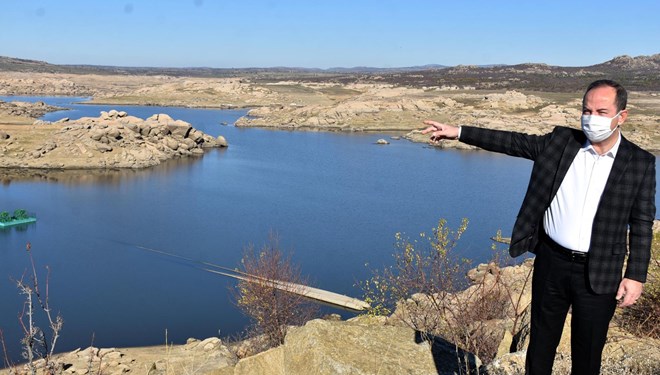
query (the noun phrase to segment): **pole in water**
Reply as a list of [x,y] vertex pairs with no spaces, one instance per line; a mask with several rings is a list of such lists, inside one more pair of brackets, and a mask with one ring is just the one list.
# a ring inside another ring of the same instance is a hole
[[234,269],[207,262],[192,259],[180,255],[142,246],[135,245],[137,248],[163,255],[180,259],[188,262],[195,263],[208,267],[216,268],[216,270],[200,267],[204,271],[229,277],[240,280],[258,283],[265,283],[269,286],[286,292],[298,294],[304,297],[355,311],[364,311],[371,307],[368,303],[359,299],[313,287],[280,280],[269,279],[250,274]]

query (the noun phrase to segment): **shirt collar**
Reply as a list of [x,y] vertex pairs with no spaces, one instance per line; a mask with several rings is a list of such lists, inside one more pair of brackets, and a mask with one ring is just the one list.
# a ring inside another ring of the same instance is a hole
[[[608,156],[614,159],[615,158],[619,148],[621,141],[621,133],[619,130],[617,140],[616,142],[610,150],[603,155],[601,156]],[[595,155],[598,155],[590,141],[587,139],[583,145],[581,149],[582,152],[587,152],[587,151]]]

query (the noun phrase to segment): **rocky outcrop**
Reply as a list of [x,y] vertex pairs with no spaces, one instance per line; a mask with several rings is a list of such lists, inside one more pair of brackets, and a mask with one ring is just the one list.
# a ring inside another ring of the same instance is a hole
[[37,102],[33,103],[17,101],[5,102],[0,100],[0,114],[21,117],[38,118],[49,112],[65,109],[59,107],[48,105],[43,102]]
[[[103,348],[89,347],[85,349],[81,349],[55,356],[52,361],[56,374],[106,374],[110,375],[133,374],[163,375],[170,374],[214,374],[221,369],[235,365],[237,361],[236,357],[219,338],[210,338],[202,340],[190,338],[185,345],[173,345],[142,348]],[[40,360],[35,363],[38,373],[45,373],[45,360]],[[19,372],[10,372],[7,374],[22,373],[18,367]],[[7,370],[0,370],[0,374],[5,374]],[[25,366],[21,366],[23,370],[28,370]]]
[[224,138],[217,139],[193,128],[189,123],[179,120],[175,120],[165,114],[153,115],[145,120],[113,110],[108,112],[102,112],[98,118],[88,117],[73,121],[59,121],[53,124],[37,122],[32,126],[15,127],[7,132],[10,138],[0,144],[0,167],[11,168],[59,168],[63,169],[114,168],[143,168],[153,166],[173,158],[203,155],[203,148],[218,147],[227,147]]
[[622,70],[653,71],[657,72],[660,68],[660,53],[648,56],[641,56],[633,57],[626,55],[619,56],[600,65],[601,66],[610,67]]
[[518,109],[527,110],[532,109],[542,104],[543,100],[539,97],[534,95],[528,95],[515,91],[507,91],[503,94],[498,93],[485,95],[480,106],[486,108],[500,108],[508,110]]
[[21,78],[10,78],[0,79],[0,95],[19,95],[34,96],[45,95],[68,96],[72,96],[89,95],[94,93],[94,91],[82,85],[67,79],[60,78],[40,77],[34,77],[34,75],[24,75],[16,74]]

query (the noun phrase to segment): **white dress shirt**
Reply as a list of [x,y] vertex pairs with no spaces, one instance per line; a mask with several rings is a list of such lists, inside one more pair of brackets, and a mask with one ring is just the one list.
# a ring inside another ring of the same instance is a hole
[[598,154],[589,141],[579,150],[549,207],[544,214],[544,228],[549,237],[561,246],[573,250],[585,252],[589,251],[593,221],[621,141],[621,136],[619,132],[618,140],[609,151],[602,155]]

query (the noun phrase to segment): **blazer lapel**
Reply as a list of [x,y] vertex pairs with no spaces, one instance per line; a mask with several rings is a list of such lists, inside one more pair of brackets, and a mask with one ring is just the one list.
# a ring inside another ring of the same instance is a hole
[[622,177],[630,161],[632,156],[630,143],[622,136],[621,142],[610,173],[605,186],[602,196],[606,196],[608,193],[617,183]]
[[557,192],[565,176],[577,153],[586,139],[581,132],[580,133],[569,139],[565,146],[561,157],[558,166],[553,183],[550,199],[553,199]]

